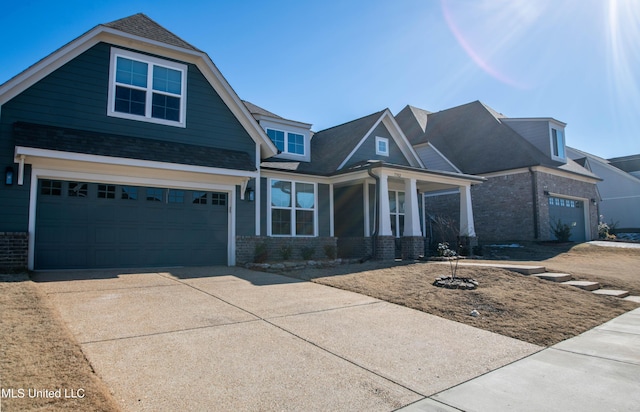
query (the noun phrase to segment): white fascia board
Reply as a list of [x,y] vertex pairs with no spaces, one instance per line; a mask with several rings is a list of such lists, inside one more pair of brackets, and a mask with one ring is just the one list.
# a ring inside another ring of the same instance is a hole
[[384,118],[384,114],[383,113],[373,125],[365,134],[358,143],[353,149],[344,159],[338,167],[337,170],[341,170],[367,139]]
[[552,175],[571,179],[588,183],[592,183],[595,184],[603,180],[602,179],[589,177],[575,173],[560,170],[543,166],[535,166],[531,169],[538,172],[546,173]]
[[151,53],[181,61],[192,63],[196,65],[252,138],[256,144],[260,146],[262,157],[270,157],[277,154],[277,148],[266,135],[206,53],[182,48],[122,32],[105,26],[96,27],[57,50],[0,86],[0,106],[13,98],[37,82],[101,41],[118,46]]
[[540,117],[522,118],[518,118],[505,117],[498,119],[502,122],[509,123],[507,122],[534,121],[539,121],[552,122],[565,128],[567,124],[563,122],[553,118],[549,117]]
[[389,109],[385,110],[383,121],[398,146],[412,167],[418,167],[425,168],[425,166],[415,150],[408,140]]
[[269,170],[262,168],[261,171],[261,177],[273,178],[277,179],[290,180],[302,180],[317,183],[329,184],[333,182],[333,178],[330,177],[298,173],[291,173],[279,171]]
[[4,104],[46,76],[98,43],[99,41],[96,37],[104,28],[98,26],[60,48],[12,78],[0,86],[0,105]]
[[229,176],[247,178],[255,178],[259,176],[259,172],[255,171],[246,171],[190,165],[133,159],[67,152],[18,146],[15,147],[15,159],[17,163],[22,155],[26,156],[26,162],[31,163],[28,158],[42,158],[49,159],[66,160],[90,163],[97,163],[109,165],[126,166],[173,171],[199,173],[213,175]]
[[455,170],[459,173],[461,173],[463,172],[445,156],[433,145],[429,142],[427,142],[427,145],[430,147],[443,159]]
[[258,114],[254,116],[259,123],[262,120],[266,120],[272,122],[294,127],[311,130],[312,124],[291,120],[278,117],[269,116],[267,115]]

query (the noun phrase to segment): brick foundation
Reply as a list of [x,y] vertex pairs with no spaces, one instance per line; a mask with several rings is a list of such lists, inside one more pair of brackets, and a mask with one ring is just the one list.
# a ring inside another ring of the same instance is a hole
[[343,258],[360,258],[367,257],[372,255],[372,237],[342,237],[337,239],[338,251],[338,257]]
[[283,251],[286,250],[290,251],[290,255],[287,260],[303,260],[303,252],[305,248],[313,248],[313,253],[309,259],[334,259],[336,256],[327,256],[327,250],[331,248],[335,254],[337,251],[337,238],[333,237],[275,237],[253,236],[236,236],[236,264],[241,265],[254,262],[256,261],[256,249],[258,245],[265,245],[266,256],[264,256],[265,261],[280,261],[285,260]]
[[28,233],[24,232],[0,232],[0,269],[22,269],[26,269],[28,264]]
[[396,256],[395,253],[396,248],[395,243],[395,237],[391,236],[378,236],[375,240],[376,252],[374,258],[378,260],[394,260]]
[[402,252],[402,260],[409,259],[418,259],[419,257],[424,255],[424,238],[417,236],[406,236],[401,238]]

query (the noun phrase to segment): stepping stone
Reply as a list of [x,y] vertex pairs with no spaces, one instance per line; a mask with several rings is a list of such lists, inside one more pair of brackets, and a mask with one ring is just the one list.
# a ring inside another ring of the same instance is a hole
[[628,296],[622,299],[630,301],[634,302],[639,303],[640,303],[640,296]]
[[610,296],[620,298],[624,298],[630,295],[628,294],[631,294],[627,291],[621,290],[603,289],[599,289],[592,292],[595,294]]
[[544,273],[540,274],[534,274],[533,276],[546,280],[556,282],[564,282],[568,281],[572,279],[572,275],[564,273]]
[[562,282],[562,284],[577,287],[581,289],[589,291],[593,291],[599,289],[600,289],[600,285],[598,282],[584,281],[565,281],[567,282]]

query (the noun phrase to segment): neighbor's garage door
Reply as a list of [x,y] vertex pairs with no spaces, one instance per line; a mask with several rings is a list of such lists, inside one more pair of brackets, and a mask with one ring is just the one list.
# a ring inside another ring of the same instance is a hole
[[584,205],[582,201],[575,200],[556,197],[549,197],[549,207],[550,223],[553,227],[559,221],[564,224],[568,224],[571,228],[571,234],[570,241],[581,242],[586,240],[585,231]]
[[53,180],[39,180],[36,217],[35,254],[35,269],[105,268],[160,266],[175,266],[214,265],[227,264],[228,215],[228,201],[226,193],[129,186]]

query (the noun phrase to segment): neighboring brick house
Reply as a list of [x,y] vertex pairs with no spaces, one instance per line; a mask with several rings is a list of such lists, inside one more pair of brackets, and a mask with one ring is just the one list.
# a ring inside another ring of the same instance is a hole
[[[475,228],[481,242],[553,240],[554,236],[551,227],[558,220],[571,226],[571,241],[582,241],[597,238],[598,213],[597,208],[598,193],[595,184],[602,179],[567,157],[564,134],[565,124],[552,118],[509,118],[476,101],[471,103],[434,113],[407,105],[395,118],[425,164],[435,157],[449,160],[450,164],[439,164],[445,170],[486,177],[486,183],[471,187],[471,196],[474,208]],[[425,209],[430,216],[445,215],[457,216],[458,193],[443,191],[439,193],[424,194]]]

